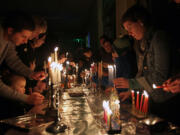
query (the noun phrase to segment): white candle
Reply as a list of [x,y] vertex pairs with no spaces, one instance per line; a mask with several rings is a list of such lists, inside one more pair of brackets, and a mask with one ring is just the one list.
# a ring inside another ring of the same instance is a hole
[[109,85],[113,85],[112,84],[114,77],[114,69],[112,65],[108,65],[108,75]]
[[54,50],[55,52],[54,56],[55,54],[55,62],[58,62],[58,58],[57,54],[58,48],[57,46]]

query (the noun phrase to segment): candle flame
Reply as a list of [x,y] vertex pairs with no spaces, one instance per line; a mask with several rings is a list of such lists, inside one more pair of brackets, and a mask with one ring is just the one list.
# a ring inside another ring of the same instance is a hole
[[62,64],[58,64],[57,67],[61,72],[63,69],[63,68]]
[[103,101],[103,107],[104,109],[108,109],[109,107],[109,101]]
[[51,62],[52,58],[50,56],[48,59],[48,62]]
[[134,90],[131,90],[132,93],[134,93]]
[[108,107],[107,112],[110,116],[112,114],[112,110],[109,108]]
[[66,61],[66,64],[69,64],[69,61]]
[[137,94],[139,94],[139,91],[137,91]]
[[147,92],[145,90],[143,94],[146,96],[144,97],[148,97],[149,96]]
[[68,56],[68,52],[66,52],[66,58]]
[[93,62],[91,65],[91,67],[93,67],[95,63]]
[[154,83],[152,86],[155,90],[157,87]]
[[112,65],[108,65],[108,68],[113,69],[113,66]]
[[115,104],[119,104],[121,102],[119,100],[115,100]]
[[54,51],[56,51],[54,52],[58,51],[58,47],[55,47]]

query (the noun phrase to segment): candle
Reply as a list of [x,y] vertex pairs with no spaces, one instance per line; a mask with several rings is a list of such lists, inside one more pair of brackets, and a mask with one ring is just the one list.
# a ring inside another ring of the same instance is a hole
[[68,58],[68,52],[66,52],[66,58]]
[[133,107],[135,104],[135,99],[134,94],[134,90],[131,90],[132,98],[132,103]]
[[144,96],[142,92],[141,96],[140,107],[140,111],[142,111],[142,107],[143,101]]
[[136,101],[136,109],[139,110],[139,91],[137,91],[137,95],[135,96],[137,96]]
[[120,101],[119,100],[115,100],[114,104],[115,102],[115,115],[118,115],[120,107]]
[[51,53],[51,62],[55,61],[54,60],[54,53]]
[[58,58],[57,54],[58,48],[57,46],[54,50],[55,52],[54,56],[55,54],[55,62],[58,62]]
[[114,69],[112,65],[108,65],[108,75],[109,85],[112,85],[113,84],[114,74]]
[[107,125],[108,118],[107,120],[107,111],[109,107],[109,101],[103,101],[104,114],[104,120]]
[[165,86],[157,86],[154,84],[152,85],[153,89],[165,88]]
[[107,109],[108,121],[108,127],[110,130],[111,126],[111,118],[112,112],[110,108]]
[[143,112],[146,113],[148,112],[148,99],[149,97],[147,92],[145,90],[144,92],[145,98],[143,108]]
[[61,74],[62,68],[63,70],[62,64],[58,64],[58,82],[61,82]]
[[112,78],[116,78],[116,65],[114,65],[114,77]]

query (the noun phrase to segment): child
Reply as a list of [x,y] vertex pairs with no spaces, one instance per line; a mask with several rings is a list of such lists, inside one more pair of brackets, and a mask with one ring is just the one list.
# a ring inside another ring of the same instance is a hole
[[[36,111],[40,111],[39,110],[37,106],[34,107],[31,105],[26,104],[19,101],[16,101],[9,99],[1,97],[0,98],[0,108],[1,106],[0,113],[0,119],[3,119],[11,117],[15,117],[19,115],[23,115],[24,114],[30,110],[31,113],[39,113]],[[13,74],[9,75],[8,76],[8,77],[3,78],[4,83],[8,85],[13,89],[18,92],[24,94],[25,92],[26,81],[24,77],[22,76],[17,75]]]

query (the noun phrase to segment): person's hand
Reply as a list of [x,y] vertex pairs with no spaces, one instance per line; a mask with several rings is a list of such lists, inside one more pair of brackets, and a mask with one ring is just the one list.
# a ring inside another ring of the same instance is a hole
[[30,75],[30,79],[31,78],[35,80],[44,80],[46,77],[47,76],[44,71],[39,71],[41,72],[34,72]]
[[114,59],[120,56],[116,53],[118,52],[113,52],[112,55],[113,60]]
[[114,89],[111,87],[107,88],[105,90],[106,95],[107,95]]
[[121,101],[125,101],[126,99],[130,97],[131,93],[132,92],[129,91],[125,92],[121,92],[119,95],[119,97]]
[[46,91],[46,83],[42,82],[43,81],[38,81],[36,86],[33,88],[34,92],[37,92],[42,93],[45,89]]
[[114,78],[114,83],[116,88],[129,88],[129,83],[128,79],[124,78],[116,78],[115,80]]
[[42,104],[40,105],[36,105],[27,113],[36,114],[43,114],[41,115],[45,114],[45,110],[44,110],[47,106],[47,104]]
[[34,62],[30,62],[30,68],[33,72],[36,66],[35,62],[36,64],[36,60],[32,61]]
[[29,104],[35,105],[42,104],[43,100],[44,100],[44,96],[39,93],[35,92],[33,92],[30,96],[29,94],[26,102]]
[[70,62],[70,65],[74,67],[76,66],[75,62]]
[[174,79],[176,80],[172,79],[174,80],[170,79],[168,80],[163,84],[164,88],[164,90],[169,92],[169,91],[173,93],[179,93],[180,91],[180,79]]

